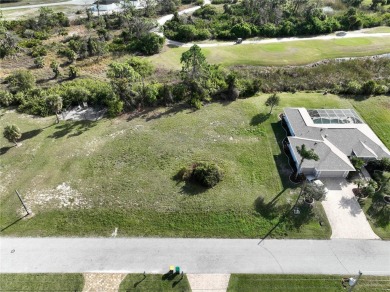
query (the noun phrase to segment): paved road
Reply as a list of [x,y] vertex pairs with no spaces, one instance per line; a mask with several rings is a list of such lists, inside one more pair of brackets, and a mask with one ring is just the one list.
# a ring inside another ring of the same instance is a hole
[[169,265],[179,265],[187,273],[271,273],[282,274],[286,273],[343,274],[347,275],[356,274],[360,269],[364,274],[381,275],[390,275],[390,242],[375,240],[267,240],[258,245],[259,241],[254,239],[175,239],[153,238],[0,238],[0,273],[8,273],[79,272],[103,272],[138,273],[145,271],[149,273],[162,273],[167,271]]

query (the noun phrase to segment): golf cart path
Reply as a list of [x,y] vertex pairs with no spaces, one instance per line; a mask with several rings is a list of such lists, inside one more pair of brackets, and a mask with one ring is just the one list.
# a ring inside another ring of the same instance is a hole
[[332,229],[331,239],[380,239],[373,231],[365,215],[355,197],[352,189],[357,187],[354,183],[349,183],[344,179],[321,179],[329,191],[328,192],[325,199],[322,204]]
[[258,239],[199,239],[177,238],[18,238],[0,237],[0,273],[137,273],[166,273],[170,265],[180,266],[181,270],[188,274],[221,274],[244,273],[285,274],[339,274],[343,275],[356,274],[359,269],[365,274],[374,275],[390,275],[390,242],[379,240],[347,240],[343,239],[325,240],[276,240],[266,239],[262,241]]

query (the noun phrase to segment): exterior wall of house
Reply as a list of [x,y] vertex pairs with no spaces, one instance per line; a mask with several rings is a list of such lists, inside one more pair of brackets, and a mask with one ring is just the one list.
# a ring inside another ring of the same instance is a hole
[[283,117],[289,129],[291,136],[295,136],[295,134],[286,115],[283,116]]
[[295,167],[298,169],[299,164],[294,154],[291,144],[290,143],[288,144],[289,150],[293,159],[295,163]]

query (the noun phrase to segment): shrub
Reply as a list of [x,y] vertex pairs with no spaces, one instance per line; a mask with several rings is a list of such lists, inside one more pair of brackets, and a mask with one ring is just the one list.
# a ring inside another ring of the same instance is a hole
[[204,0],[196,0],[196,5],[201,6],[204,4]]
[[36,46],[32,48],[31,55],[34,58],[44,56],[48,55],[47,54],[47,51],[45,47],[41,46]]
[[27,39],[29,40],[24,40],[20,42],[19,43],[18,45],[22,47],[31,48],[35,47],[42,44],[42,41],[37,39]]
[[241,23],[233,26],[231,30],[231,34],[238,38],[247,38],[251,36],[251,28],[249,24],[245,23]]
[[361,94],[362,88],[362,87],[359,82],[355,81],[349,81],[347,85],[345,91],[345,93],[350,94]]
[[222,172],[218,166],[214,164],[202,163],[197,163],[193,168],[193,173],[192,175],[193,179],[202,185],[206,187],[212,187],[216,185],[222,178],[223,175]]
[[77,67],[73,66],[69,66],[69,71],[68,75],[70,79],[75,79],[79,74],[79,69]]
[[44,31],[35,31],[34,34],[34,38],[40,40],[47,40],[50,36],[50,34]]
[[181,168],[179,172],[175,175],[174,179],[185,181],[192,181],[198,183],[203,186],[209,188],[214,186],[222,180],[223,175],[222,171],[216,164],[201,162],[196,162],[191,167],[187,168]]
[[362,194],[364,197],[373,196],[375,192],[375,190],[373,186],[369,185],[362,188]]
[[115,117],[122,113],[123,112],[124,104],[122,101],[116,98],[107,102],[107,108],[108,106],[107,112],[107,116],[110,117]]
[[149,33],[145,35],[141,37],[140,37],[136,44],[136,49],[137,49],[142,53],[146,55],[151,55],[159,53],[164,45],[165,39],[164,37],[161,37],[153,33]]
[[13,95],[8,91],[0,90],[0,105],[6,107],[7,107],[14,104],[15,103],[15,99]]
[[30,71],[24,70],[18,70],[5,78],[6,82],[8,82],[10,91],[14,93],[21,91],[26,91],[33,88],[35,85],[35,78]]
[[370,80],[366,82],[362,85],[362,93],[368,95],[370,95],[374,93],[375,91],[376,85],[375,81],[371,80]]
[[352,156],[351,159],[350,158],[352,164],[357,171],[360,171],[363,166],[364,166],[365,162],[364,160],[358,157],[354,156]]
[[44,57],[38,57],[34,59],[34,65],[38,68],[43,68],[44,66]]

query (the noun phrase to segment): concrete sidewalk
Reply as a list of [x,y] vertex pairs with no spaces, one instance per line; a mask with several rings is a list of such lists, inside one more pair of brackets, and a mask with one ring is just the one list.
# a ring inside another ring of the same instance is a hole
[[170,265],[178,265],[187,274],[220,274],[243,273],[283,274],[353,274],[360,270],[367,275],[390,275],[390,242],[375,240],[264,240],[259,246],[259,240],[253,239],[201,239],[155,238],[0,238],[0,273],[66,273],[70,272],[79,273],[144,273],[165,273]]

